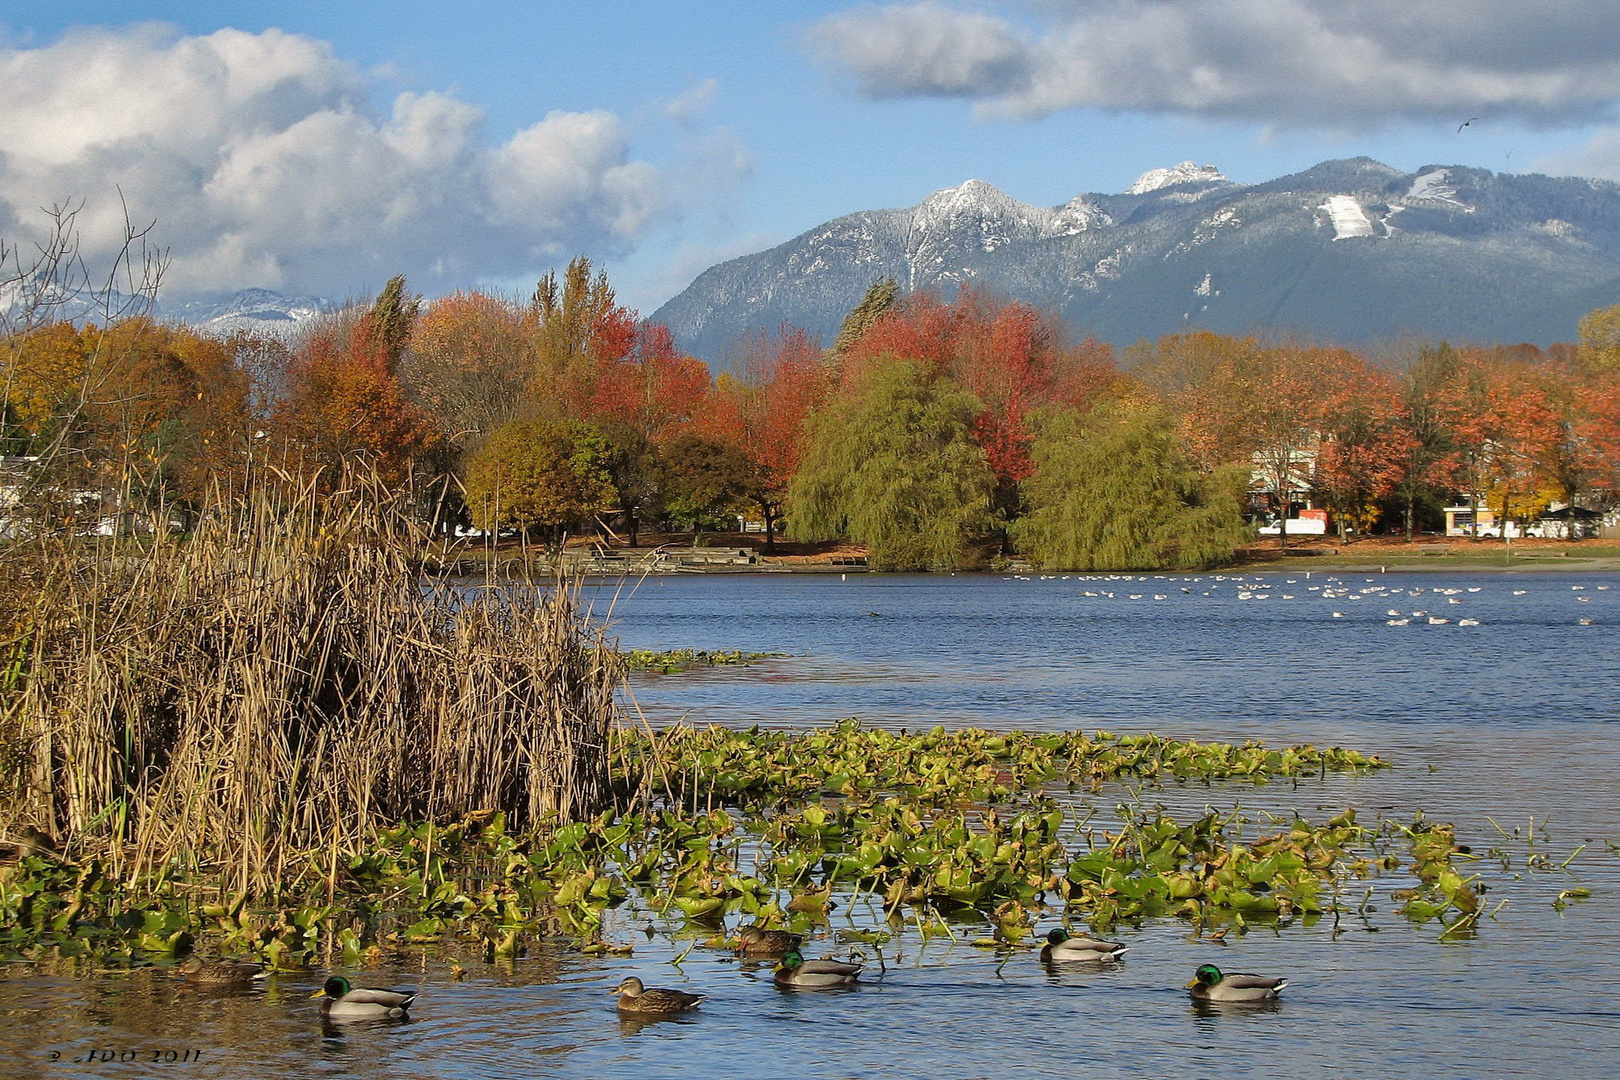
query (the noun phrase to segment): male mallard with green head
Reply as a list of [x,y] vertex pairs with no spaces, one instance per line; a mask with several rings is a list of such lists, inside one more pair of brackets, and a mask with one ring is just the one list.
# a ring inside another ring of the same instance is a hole
[[638,977],[630,976],[608,992],[618,996],[617,1008],[620,1013],[647,1015],[668,1015],[690,1011],[706,1000],[706,996],[667,988],[647,988]]
[[828,959],[805,960],[797,948],[789,950],[782,956],[780,966],[774,971],[773,980],[778,986],[802,988],[819,988],[854,986],[862,969],[862,964],[842,962]]
[[257,980],[267,977],[263,964],[230,960],[218,960],[206,961],[194,954],[176,967],[175,974],[199,985],[238,988],[250,986]]
[[1260,1002],[1275,999],[1287,984],[1287,979],[1266,977],[1241,973],[1224,974],[1214,964],[1204,964],[1197,968],[1193,979],[1186,984],[1194,1000],[1217,1002]]
[[1121,943],[1092,938],[1086,935],[1072,935],[1062,928],[1054,928],[1047,936],[1047,943],[1040,952],[1042,962],[1061,962],[1078,961],[1099,962],[1116,960],[1129,948]]
[[334,976],[327,979],[323,987],[310,996],[326,998],[321,1003],[321,1012],[332,1020],[354,1020],[399,1018],[404,1016],[417,995],[417,991],[401,991],[372,988],[354,988],[345,977]]
[[789,951],[798,949],[802,942],[802,935],[780,930],[767,929],[756,924],[740,927],[738,934],[740,942],[735,951],[745,956],[779,956]]

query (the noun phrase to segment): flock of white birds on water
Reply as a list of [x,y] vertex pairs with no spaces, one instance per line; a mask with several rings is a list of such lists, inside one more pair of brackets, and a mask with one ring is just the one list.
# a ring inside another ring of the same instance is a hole
[[[1214,598],[1236,597],[1237,601],[1366,601],[1397,602],[1397,598],[1416,599],[1429,606],[1414,609],[1410,603],[1388,607],[1382,614],[1386,626],[1401,627],[1413,625],[1478,627],[1482,620],[1465,614],[1467,600],[1486,591],[1483,586],[1452,587],[1378,584],[1378,578],[1365,578],[1361,584],[1336,576],[1325,576],[1313,583],[1311,572],[1301,577],[1291,577],[1273,581],[1264,576],[1214,574],[1188,577],[1119,574],[1099,575],[1038,575],[1040,581],[1076,581],[1093,587],[1081,587],[1082,597],[1135,601],[1165,601],[1172,598],[1169,592],[1148,591],[1152,588],[1179,588],[1180,594]],[[1611,585],[1569,585],[1575,603],[1591,603],[1590,591],[1609,591]],[[1353,617],[1351,611],[1334,609],[1328,613],[1333,620]],[[1597,618],[1577,615],[1574,622],[1584,626],[1595,625]],[[1033,581],[1037,576],[1012,574],[1002,580]],[[1527,589],[1507,590],[1513,598],[1527,595]]]

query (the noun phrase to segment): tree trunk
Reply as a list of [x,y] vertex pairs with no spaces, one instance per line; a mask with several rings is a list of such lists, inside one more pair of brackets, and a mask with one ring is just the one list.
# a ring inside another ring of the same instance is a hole
[[634,507],[628,512],[627,519],[627,530],[630,548],[634,549],[638,547],[638,527],[639,525],[638,516]]
[[1406,542],[1411,543],[1414,538],[1415,492],[1409,492],[1406,504],[1405,527]]
[[765,535],[765,542],[762,553],[769,554],[776,554],[776,549],[774,543],[774,523],[775,517],[773,505],[766,501],[761,501],[760,505],[764,521]]

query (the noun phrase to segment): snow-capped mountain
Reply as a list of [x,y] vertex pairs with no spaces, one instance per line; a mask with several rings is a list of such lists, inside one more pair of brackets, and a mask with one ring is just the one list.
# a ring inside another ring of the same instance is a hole
[[221,298],[195,300],[174,306],[161,305],[158,314],[163,318],[183,322],[202,331],[223,337],[242,331],[284,339],[289,338],[312,319],[336,310],[336,305],[321,298],[309,296],[286,296],[266,289],[246,289]]
[[1127,194],[1142,195],[1165,188],[1184,184],[1225,182],[1227,178],[1213,165],[1199,166],[1189,159],[1173,167],[1150,170],[1138,178],[1127,190]]
[[1261,185],[1235,185],[1213,167],[1189,163],[1145,173],[1124,194],[1083,194],[1058,207],[1028,206],[980,180],[936,192],[914,208],[857,212],[817,227],[775,248],[712,267],[652,316],[670,326],[683,347],[714,363],[743,333],[791,322],[831,338],[842,318],[876,280],[893,276],[905,290],[932,289],[947,295],[966,281],[1059,311],[1077,329],[1120,345],[1192,327],[1239,333],[1279,330],[1348,344],[1409,334],[1453,340],[1548,343],[1575,338],[1575,323],[1588,309],[1620,300],[1620,186],[1605,181],[1496,173],[1474,168],[1430,165],[1408,175],[1365,157],[1326,163]]

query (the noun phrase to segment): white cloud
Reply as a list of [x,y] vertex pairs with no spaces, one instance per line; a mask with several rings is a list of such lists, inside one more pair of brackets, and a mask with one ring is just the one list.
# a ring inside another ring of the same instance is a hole
[[1566,0],[1556,5],[1486,0],[1046,0],[1039,4],[1001,2],[1002,15],[923,4],[859,8],[827,18],[814,30],[817,41],[873,95],[969,95],[991,114],[1036,115],[1078,106],[1345,129],[1416,120],[1500,116],[1538,125],[1558,125],[1612,115],[1620,90],[1620,7],[1609,0]]
[[976,95],[1006,91],[1025,84],[1029,74],[1030,51],[1008,24],[990,16],[953,10],[929,3],[910,6],[872,6],[829,17],[813,29],[813,38],[822,49],[852,73],[868,96]]
[[254,286],[340,295],[402,271],[428,291],[547,264],[575,250],[625,251],[658,224],[673,200],[668,179],[655,165],[632,158],[626,125],[611,112],[554,112],[493,148],[483,140],[484,114],[475,106],[443,93],[401,93],[384,116],[373,112],[368,79],[321,41],[273,30],[257,34],[228,29],[192,38],[160,26],[127,30],[82,30],[42,48],[0,48],[0,221],[11,233],[38,221],[36,207],[81,198],[88,204],[80,220],[89,254],[106,253],[121,237],[123,218],[115,187],[121,189],[137,222],[156,218],[155,239],[173,255],[165,294],[196,294]]

